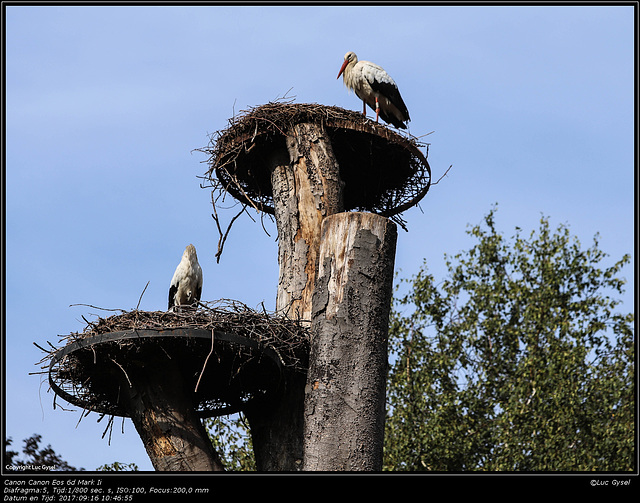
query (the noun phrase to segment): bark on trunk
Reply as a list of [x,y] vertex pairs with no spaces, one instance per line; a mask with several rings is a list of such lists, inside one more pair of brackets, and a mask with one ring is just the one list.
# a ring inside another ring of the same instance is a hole
[[280,273],[276,304],[277,310],[286,313],[289,318],[310,321],[311,303],[317,267],[317,258],[322,220],[329,215],[343,211],[342,184],[339,175],[339,168],[326,133],[316,125],[303,123],[293,126],[286,139],[287,152],[282,151],[272,159],[272,183],[275,215],[278,232]]
[[[310,324],[311,314],[311,303],[315,282],[322,221],[326,216],[342,211],[342,183],[339,176],[339,168],[332,151],[329,138],[316,124],[296,124],[289,133],[286,142],[279,151],[275,152],[270,160],[273,197],[279,244],[278,258],[280,271],[276,303],[276,310],[292,319],[299,319]],[[245,411],[251,428],[258,471],[299,471],[302,467],[305,374],[287,372],[284,390],[272,404],[255,404]]]
[[304,456],[303,471],[378,471],[382,470],[387,362],[387,342],[397,231],[396,225],[386,218],[371,213],[342,213],[326,218],[323,224],[318,276],[313,300],[311,354],[305,396]]
[[180,370],[167,357],[153,361],[148,359],[144,367],[136,365],[129,366],[126,370],[126,376],[122,369],[119,373],[122,403],[128,411],[156,471],[225,471],[220,458],[214,449],[202,422],[195,412],[194,405],[189,398],[194,390],[186,389]]
[[276,471],[293,472],[302,470],[303,449],[302,444],[304,389],[306,378],[306,374],[289,372],[286,376],[286,384],[278,398],[268,404],[264,403],[250,404],[248,408],[244,411],[250,426],[257,471]]

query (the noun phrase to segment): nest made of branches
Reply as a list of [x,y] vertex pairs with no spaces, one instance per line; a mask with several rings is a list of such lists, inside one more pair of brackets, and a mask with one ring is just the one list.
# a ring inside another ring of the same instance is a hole
[[268,160],[276,149],[285,148],[285,139],[296,123],[315,123],[328,133],[333,151],[340,168],[340,175],[345,185],[344,197],[345,211],[368,211],[392,218],[404,227],[404,222],[398,215],[416,204],[426,195],[431,183],[431,171],[425,155],[421,150],[427,145],[419,143],[415,137],[404,135],[374,121],[360,113],[333,106],[271,102],[242,112],[229,120],[229,127],[212,135],[208,146],[198,150],[208,155],[208,170],[203,177],[218,194],[214,199],[214,206],[220,194],[229,193],[238,201],[261,212],[274,214],[273,199]]
[[[305,371],[308,364],[309,342],[307,328],[297,321],[282,317],[276,314],[252,309],[236,301],[221,300],[216,302],[201,302],[196,308],[171,311],[127,311],[90,321],[82,332],[69,334],[60,340],[61,348],[49,343],[50,350],[35,344],[46,354],[39,363],[55,393],[74,405],[106,415],[127,416],[118,401],[119,394],[113,375],[119,372],[126,374],[130,365],[156,365],[165,355],[179,363],[194,390],[200,415],[208,417],[241,410],[246,403],[278,385],[283,370],[296,372]],[[135,337],[142,333],[146,337]]]

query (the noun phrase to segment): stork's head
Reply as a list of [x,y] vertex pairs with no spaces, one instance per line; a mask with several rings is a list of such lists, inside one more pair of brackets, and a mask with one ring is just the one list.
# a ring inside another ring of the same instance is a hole
[[189,244],[186,248],[184,254],[186,256],[193,260],[193,258],[197,260],[197,256],[195,247],[191,244]]
[[354,64],[358,62],[358,58],[354,52],[351,51],[346,53],[344,57],[344,61],[340,69],[339,73],[337,77],[338,78],[342,75],[347,66],[351,63],[352,63]]

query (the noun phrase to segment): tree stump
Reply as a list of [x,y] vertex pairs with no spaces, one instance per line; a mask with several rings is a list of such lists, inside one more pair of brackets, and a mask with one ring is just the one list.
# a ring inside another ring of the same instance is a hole
[[396,225],[387,218],[369,213],[341,213],[329,217],[323,222],[318,275],[313,301],[310,359],[305,398],[304,457],[303,469],[310,471],[378,471],[382,470],[387,362],[387,340],[397,234]]

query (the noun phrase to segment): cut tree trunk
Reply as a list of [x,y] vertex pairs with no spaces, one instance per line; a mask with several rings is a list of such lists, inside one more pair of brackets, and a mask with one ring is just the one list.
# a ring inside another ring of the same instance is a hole
[[131,365],[119,372],[122,405],[126,408],[141,438],[155,470],[160,471],[224,471],[222,461],[212,445],[205,428],[195,411],[194,405],[189,398],[193,395],[193,390],[186,389],[181,373],[169,357],[147,359],[144,365]]
[[[311,317],[311,303],[315,282],[322,221],[326,216],[342,211],[342,183],[339,176],[339,168],[332,151],[329,139],[324,131],[315,124],[300,123],[293,126],[282,148],[275,151],[270,160],[273,196],[279,246],[278,258],[280,271],[276,303],[276,309],[280,314],[309,325]],[[302,467],[302,446],[305,374],[287,370],[282,391],[271,404],[252,404],[245,412],[251,428],[256,463],[258,471],[299,471]]]
[[382,470],[387,364],[387,346],[388,326],[392,292],[397,226],[385,217],[369,213],[340,213],[329,217],[323,222],[318,275],[313,301],[310,359],[305,398],[304,456],[303,471],[378,471]]

